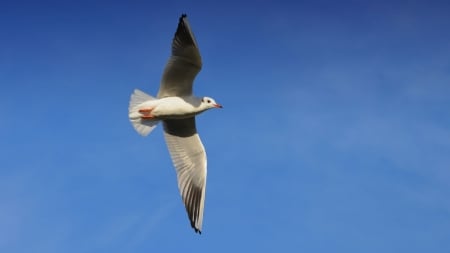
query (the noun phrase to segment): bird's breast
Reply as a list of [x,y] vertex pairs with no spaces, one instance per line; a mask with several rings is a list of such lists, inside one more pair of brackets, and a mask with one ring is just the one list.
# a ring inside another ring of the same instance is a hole
[[168,98],[163,98],[159,100],[159,102],[153,110],[152,115],[160,119],[179,119],[188,118],[192,117],[201,112],[199,109],[199,107],[189,101],[179,97],[166,97]]

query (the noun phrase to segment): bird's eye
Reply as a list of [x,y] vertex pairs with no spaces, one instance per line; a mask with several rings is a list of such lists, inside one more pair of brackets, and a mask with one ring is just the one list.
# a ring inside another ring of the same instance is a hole
[[210,101],[208,98],[207,103],[211,103],[211,99]]

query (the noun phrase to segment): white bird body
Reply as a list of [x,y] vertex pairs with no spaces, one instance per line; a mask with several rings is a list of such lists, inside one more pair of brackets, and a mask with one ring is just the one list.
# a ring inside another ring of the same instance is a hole
[[157,99],[137,89],[132,93],[129,105],[129,119],[136,131],[143,136],[148,135],[162,120],[164,128],[164,135],[168,149],[177,173],[178,187],[192,227],[196,232],[201,233],[203,217],[206,183],[207,165],[206,153],[196,129],[195,120],[195,115],[212,108],[223,108],[210,97],[196,97],[192,95],[192,87],[194,78],[201,69],[202,63],[197,43],[184,13],[180,18],[176,32],[172,42],[172,54],[164,70]]
[[146,108],[151,109],[151,115],[156,119],[178,119],[189,118],[198,114],[210,108],[204,103],[202,103],[202,98],[191,96],[189,97],[166,97],[159,99],[149,100],[144,102],[140,104],[136,107],[132,109],[133,116],[141,118],[142,114],[138,112]]

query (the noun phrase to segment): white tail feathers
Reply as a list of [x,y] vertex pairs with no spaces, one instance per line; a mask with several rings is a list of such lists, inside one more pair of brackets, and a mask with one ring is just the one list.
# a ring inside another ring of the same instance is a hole
[[145,102],[153,100],[155,100],[157,99],[153,97],[138,89],[135,89],[131,97],[129,105],[129,111],[131,112],[132,109],[135,108]]
[[135,89],[131,97],[129,104],[129,117],[130,121],[135,129],[139,134],[143,136],[147,136],[156,126],[159,122],[159,120],[151,120],[147,119],[143,120],[141,118],[142,114],[139,111],[141,104],[149,101],[157,99],[137,89]]

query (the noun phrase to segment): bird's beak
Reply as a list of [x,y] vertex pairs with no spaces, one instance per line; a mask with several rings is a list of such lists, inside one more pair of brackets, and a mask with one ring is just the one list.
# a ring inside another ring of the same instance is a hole
[[219,108],[223,108],[223,106],[219,104],[215,104],[214,107]]

